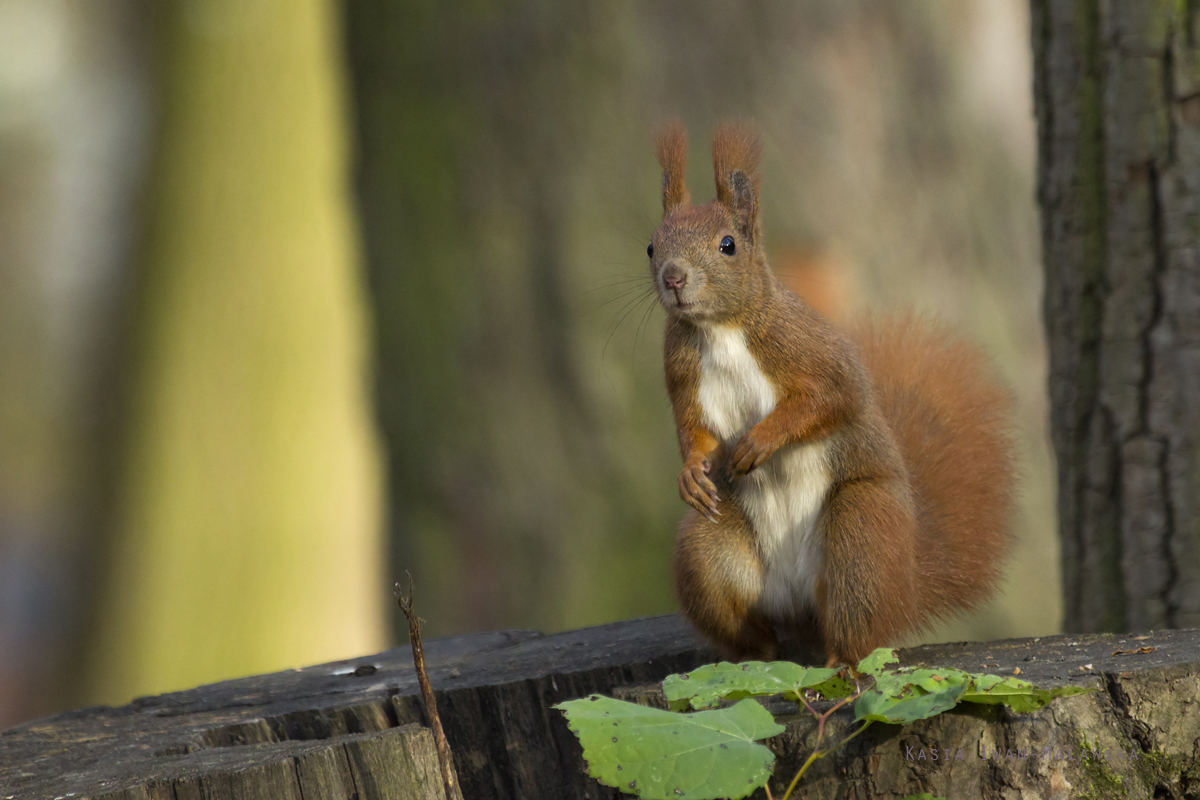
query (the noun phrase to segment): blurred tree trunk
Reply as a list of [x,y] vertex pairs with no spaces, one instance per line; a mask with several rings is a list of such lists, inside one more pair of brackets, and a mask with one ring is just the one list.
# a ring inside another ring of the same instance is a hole
[[125,304],[137,197],[144,177],[149,121],[151,69],[143,21],[150,5],[140,0],[95,3],[88,0],[8,0],[0,3],[0,728],[77,704],[81,672],[79,646],[94,599],[93,571],[111,471],[105,448],[116,406],[112,389],[121,351],[120,316]]
[[117,528],[106,594],[92,637],[92,699],[110,702],[214,680],[361,654],[385,645],[381,611],[389,596],[381,581],[376,447],[367,400],[363,309],[345,181],[338,21],[332,0],[196,0],[159,8],[163,111],[135,318],[129,422],[117,499]]
[[1039,185],[1046,280],[1045,311],[1049,340],[1053,438],[1058,459],[1059,501],[1066,631],[1123,631],[1200,625],[1200,48],[1200,6],[1195,2],[1101,2],[1097,0],[1034,0],[1035,95],[1039,129]]

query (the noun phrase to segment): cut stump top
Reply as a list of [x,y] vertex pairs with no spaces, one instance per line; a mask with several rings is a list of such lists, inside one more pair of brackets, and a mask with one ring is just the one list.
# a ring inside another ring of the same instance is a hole
[[[0,798],[191,798],[442,797],[441,786],[408,645],[372,656],[231,681],[136,700],[126,706],[85,708],[24,724],[0,734]],[[552,704],[587,694],[658,682],[668,674],[688,670],[715,659],[676,615],[668,615],[549,635],[523,629],[429,640],[425,646],[428,667],[465,798],[615,797],[584,774],[580,749]],[[1145,635],[1087,635],[922,646],[901,651],[902,662],[1013,675],[1047,686],[1077,683],[1101,687],[1143,673],[1200,666],[1200,631],[1167,631]]]

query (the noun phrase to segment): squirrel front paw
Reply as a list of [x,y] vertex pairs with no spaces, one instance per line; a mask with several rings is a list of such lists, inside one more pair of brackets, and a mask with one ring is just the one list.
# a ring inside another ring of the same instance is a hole
[[679,475],[678,482],[681,498],[703,515],[710,520],[719,515],[717,508],[718,496],[716,487],[708,476],[712,469],[711,461],[706,458],[688,459]]
[[737,444],[729,461],[729,470],[732,477],[741,477],[759,467],[767,461],[777,448],[759,440],[751,429]]

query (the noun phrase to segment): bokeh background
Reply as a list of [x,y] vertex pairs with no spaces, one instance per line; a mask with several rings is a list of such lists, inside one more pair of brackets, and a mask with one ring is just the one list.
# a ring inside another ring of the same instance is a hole
[[649,142],[655,124],[679,116],[692,132],[691,188],[698,201],[712,196],[707,137],[717,119],[752,118],[764,134],[764,234],[777,273],[837,320],[871,309],[914,307],[962,328],[987,348],[1015,392],[1023,478],[1018,547],[1003,594],[983,612],[929,633],[928,641],[1053,633],[1061,616],[1046,402],[1027,9],[1023,0],[810,0],[787,4],[728,2],[447,2],[394,0],[0,0],[0,728],[58,710],[371,652],[401,641],[390,587],[410,571],[428,636],[513,626],[557,630],[673,610],[668,561],[675,523],[684,509],[674,490],[679,461],[660,365],[662,315],[649,294],[644,249],[659,216],[659,174]]

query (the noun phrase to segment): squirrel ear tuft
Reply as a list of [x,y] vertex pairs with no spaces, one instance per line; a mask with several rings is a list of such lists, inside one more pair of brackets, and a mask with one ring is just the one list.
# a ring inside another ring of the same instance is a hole
[[757,242],[759,229],[758,200],[759,189],[758,166],[761,154],[761,144],[757,135],[751,128],[737,123],[722,123],[715,132],[713,139],[713,162],[718,201],[730,211],[737,221],[740,234],[753,241]]
[[664,216],[677,207],[690,202],[690,196],[685,184],[685,176],[687,156],[687,140],[686,131],[677,119],[660,128],[656,140],[656,156],[663,170],[662,187],[662,199]]

